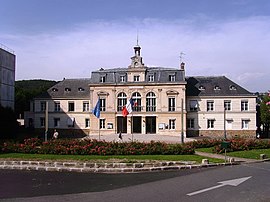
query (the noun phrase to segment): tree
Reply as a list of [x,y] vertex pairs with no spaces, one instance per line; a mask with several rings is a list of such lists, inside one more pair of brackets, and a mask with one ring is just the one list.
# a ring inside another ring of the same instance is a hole
[[5,108],[0,105],[0,139],[7,139],[14,138],[16,135],[17,130],[19,125],[18,124],[15,113],[14,112],[11,108]]
[[263,135],[264,137],[268,137],[269,133],[270,121],[270,98],[269,94],[264,96],[263,97],[262,101],[260,105],[261,122],[261,123],[263,127]]
[[24,112],[25,111],[29,111],[30,109],[30,101],[34,98],[42,93],[46,92],[47,88],[48,89],[57,83],[56,81],[44,80],[22,80],[20,81],[16,81],[15,84],[15,111],[17,118],[23,118]]

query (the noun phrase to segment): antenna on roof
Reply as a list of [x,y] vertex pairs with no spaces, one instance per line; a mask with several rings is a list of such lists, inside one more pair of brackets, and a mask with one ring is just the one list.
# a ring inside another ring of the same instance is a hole
[[184,62],[183,61],[183,55],[185,55],[185,53],[184,52],[180,52],[180,57],[179,55],[180,59],[180,63]]
[[138,34],[139,36],[138,32],[138,28],[137,30],[137,46],[139,46],[139,37]]

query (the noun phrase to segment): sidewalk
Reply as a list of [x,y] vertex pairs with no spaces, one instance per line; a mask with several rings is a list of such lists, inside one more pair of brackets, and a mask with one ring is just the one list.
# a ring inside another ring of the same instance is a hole
[[[234,162],[244,163],[244,162],[246,163],[261,162],[261,160],[250,159],[242,158],[234,157],[226,156],[227,161],[229,161],[229,159],[234,159]],[[204,156],[209,158],[224,159],[225,161],[225,156],[220,154],[216,154],[203,152],[195,151],[196,156],[197,155]]]

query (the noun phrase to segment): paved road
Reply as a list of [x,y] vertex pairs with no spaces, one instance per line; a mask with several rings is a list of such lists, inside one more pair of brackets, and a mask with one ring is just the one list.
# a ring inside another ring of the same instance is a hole
[[[261,201],[270,201],[270,162],[264,162],[262,163],[244,164],[237,166],[232,166],[206,169],[182,170],[175,172],[165,172],[149,173],[127,174],[110,175],[102,174],[91,174],[49,173],[27,172],[5,171],[1,171],[0,180],[1,178],[0,192],[1,198],[10,198],[11,201],[106,201],[130,201],[190,201],[207,201],[211,202],[217,201],[221,202],[226,201],[250,201],[254,202]],[[246,180],[237,186],[225,185],[218,183],[224,181],[245,178]],[[214,187],[215,189],[192,195],[188,194]],[[30,196],[38,196],[31,198],[24,198],[14,199],[9,197]],[[4,187],[12,186],[8,189]],[[32,193],[22,193],[27,191]],[[46,178],[40,178],[41,175]],[[14,178],[9,179],[12,175]],[[62,195],[69,192],[70,194]],[[57,193],[59,195],[51,195]],[[42,196],[44,195],[50,195],[52,196]]]

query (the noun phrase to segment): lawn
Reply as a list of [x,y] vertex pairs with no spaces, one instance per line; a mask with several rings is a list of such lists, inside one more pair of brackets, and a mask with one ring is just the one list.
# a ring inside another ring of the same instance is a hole
[[[266,158],[270,158],[270,149],[254,149],[252,150],[244,151],[240,151],[228,152],[227,155],[233,157],[245,158],[252,159],[260,159],[260,154],[264,154],[268,157]],[[214,153],[212,151],[213,147],[209,147],[211,148],[201,148],[195,150],[197,151],[210,153]]]
[[[9,153],[7,154],[0,154],[0,160],[7,159],[11,159],[20,160],[18,159],[27,160],[53,160],[62,161],[66,160],[71,161],[111,161],[114,159],[121,162],[131,162],[155,160],[166,161],[194,161],[198,163],[201,163],[202,159],[206,158],[201,156],[195,155],[128,155],[110,156],[88,155],[63,155],[41,154],[33,154],[13,153]],[[208,158],[211,163],[220,163],[224,161],[219,159]]]

